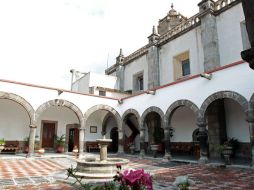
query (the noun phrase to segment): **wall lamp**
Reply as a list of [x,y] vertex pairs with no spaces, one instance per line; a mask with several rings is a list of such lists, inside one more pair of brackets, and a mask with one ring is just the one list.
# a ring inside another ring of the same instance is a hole
[[118,99],[118,104],[123,104],[123,100],[122,99]]
[[63,92],[62,90],[57,90],[58,94],[59,97]]
[[211,73],[207,74],[209,73],[201,73],[200,76],[201,77],[205,78],[209,80],[211,80],[213,75]]
[[154,95],[156,94],[156,90],[150,90],[145,92],[147,93],[145,94],[149,94]]

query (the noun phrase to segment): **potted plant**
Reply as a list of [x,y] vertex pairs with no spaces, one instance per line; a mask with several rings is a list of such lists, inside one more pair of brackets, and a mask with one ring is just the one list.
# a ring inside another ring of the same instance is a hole
[[219,145],[214,148],[219,152],[219,153],[223,155],[226,164],[230,164],[231,163],[230,158],[235,156],[235,152],[239,146],[239,141],[235,138],[229,138],[228,140],[223,143],[223,145]]
[[59,153],[63,153],[64,152],[65,142],[65,134],[64,134],[60,136],[57,136],[56,134],[55,141],[58,154]]
[[4,149],[5,143],[5,141],[3,137],[1,140],[0,138],[0,152]]
[[157,157],[157,152],[162,149],[164,148],[162,148],[163,144],[162,143],[164,139],[164,130],[161,128],[157,128],[156,130],[155,128],[153,135],[154,142],[155,143],[151,144],[151,149],[153,153],[153,156],[156,157]]

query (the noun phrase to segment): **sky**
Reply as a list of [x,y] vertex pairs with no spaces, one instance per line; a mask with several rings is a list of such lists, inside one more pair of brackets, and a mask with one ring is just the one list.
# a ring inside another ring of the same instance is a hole
[[173,2],[175,10],[185,16],[190,17],[198,13],[198,3],[202,0],[0,0],[0,79],[12,80],[22,82],[46,86],[61,88],[69,90],[71,83],[71,75],[70,70],[73,69],[83,72],[89,72],[104,73],[105,69],[115,63],[115,59],[119,53],[119,49],[123,48],[123,54],[126,56],[148,43],[147,37],[151,34],[153,25],[157,26],[159,20],[165,16],[171,8]]

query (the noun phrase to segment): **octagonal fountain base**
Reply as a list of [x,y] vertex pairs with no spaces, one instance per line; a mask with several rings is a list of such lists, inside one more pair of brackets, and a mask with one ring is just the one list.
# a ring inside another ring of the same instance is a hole
[[119,164],[121,165],[122,169],[126,169],[129,162],[130,161],[126,159],[116,158],[106,158],[108,159],[102,161],[98,159],[93,160],[91,159],[78,159],[77,162],[77,170],[76,175],[82,178],[88,180],[86,181],[97,182],[112,181],[114,176],[116,175],[117,169],[116,165]]

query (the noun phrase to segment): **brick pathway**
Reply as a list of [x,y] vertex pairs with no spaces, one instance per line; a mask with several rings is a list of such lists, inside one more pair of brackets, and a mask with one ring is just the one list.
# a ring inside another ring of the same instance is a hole
[[21,160],[1,160],[0,163],[0,179],[20,178],[28,176],[47,176],[62,169],[66,168],[48,159],[23,159]]
[[[176,177],[182,175],[188,175],[190,179],[194,180],[197,183],[189,189],[195,190],[242,190],[254,190],[254,170],[226,168],[218,168],[187,164],[180,164],[164,162],[160,160],[140,159],[128,157],[130,161],[129,167],[134,168],[143,168],[148,172],[154,174],[154,190],[169,190],[173,189],[172,184]],[[0,189],[12,190],[13,189],[52,189],[74,189],[70,185],[56,181],[57,177],[57,172],[61,174],[63,180],[66,176],[64,174],[64,170],[72,165],[75,165],[75,161],[70,158],[57,158],[51,159],[38,159],[6,160],[0,160]]]
[[156,175],[154,177],[155,181],[159,182],[161,184],[171,184],[175,179],[178,176],[188,175],[190,179],[194,180],[195,184],[189,189],[196,190],[205,190],[203,189],[210,190],[254,190],[254,170],[226,168],[219,168],[203,166],[195,165],[181,165],[183,166],[178,166],[170,168],[166,168],[156,171]]

